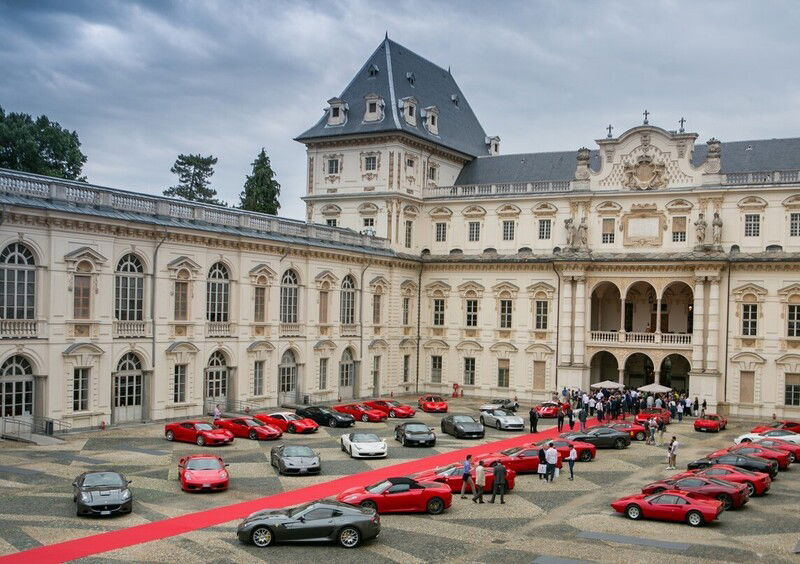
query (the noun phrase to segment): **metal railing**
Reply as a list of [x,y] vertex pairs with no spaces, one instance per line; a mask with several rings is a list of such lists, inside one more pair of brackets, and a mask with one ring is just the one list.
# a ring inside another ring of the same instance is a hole
[[0,417],[0,437],[7,439],[22,441],[31,441],[31,437],[33,433],[33,425],[32,421],[25,419],[20,419],[9,417]]
[[64,435],[71,430],[71,424],[65,421],[46,417],[34,416],[19,417],[9,416],[7,417],[0,417],[0,436],[16,440],[31,441],[33,434],[41,435],[54,436]]

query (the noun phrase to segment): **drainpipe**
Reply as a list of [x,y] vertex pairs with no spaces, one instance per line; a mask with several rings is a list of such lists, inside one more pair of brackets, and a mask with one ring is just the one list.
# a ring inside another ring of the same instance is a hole
[[361,356],[359,380],[359,393],[362,383],[362,376],[364,372],[364,364],[363,364],[365,356],[364,351],[364,325],[363,316],[364,306],[364,278],[366,270],[374,263],[371,258],[361,271],[360,275],[359,298],[359,328],[360,356]]
[[[156,329],[157,325],[155,310],[157,291],[157,264],[159,249],[168,237],[168,232],[164,231],[163,236],[154,249],[153,258],[153,263],[151,278],[152,284],[150,310],[151,320],[151,355],[152,361],[150,381],[148,382],[149,386],[147,390],[148,396],[148,412],[152,400],[149,396],[154,386],[154,382],[156,371],[157,333]],[[149,419],[150,413],[149,412],[142,417],[145,421]]]
[[726,293],[726,305],[725,328],[725,344],[723,381],[724,391],[723,401],[727,404],[727,390],[728,368],[729,340],[729,324],[730,320],[729,316],[731,297],[730,285],[731,279],[731,262],[729,257],[728,262],[727,284]]
[[551,266],[557,278],[557,291],[556,312],[556,333],[554,367],[555,365],[555,389],[558,390],[558,376],[559,354],[560,332],[560,306],[561,278],[559,273],[555,266],[555,262],[551,262]]
[[416,353],[415,388],[415,394],[419,394],[419,378],[420,358],[421,326],[421,282],[424,263],[420,263],[418,276],[417,317],[416,340]]

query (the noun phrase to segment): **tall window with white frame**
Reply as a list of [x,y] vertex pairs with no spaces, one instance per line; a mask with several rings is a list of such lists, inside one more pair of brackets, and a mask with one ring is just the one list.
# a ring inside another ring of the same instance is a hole
[[0,253],[0,319],[7,320],[30,320],[35,319],[36,284],[36,266],[34,256],[30,249],[25,245],[17,242],[9,244]]
[[280,322],[286,324],[294,324],[298,323],[298,311],[299,307],[298,294],[299,285],[296,273],[292,270],[287,270],[282,277],[280,289]]
[[800,237],[800,213],[796,212],[790,213],[789,224],[789,233],[790,237]]
[[328,316],[329,308],[329,287],[328,282],[325,282],[321,288],[319,292],[319,322],[322,326],[328,323],[329,315]]
[[413,237],[413,220],[405,220],[405,248],[412,249]]
[[340,323],[343,325],[353,325],[355,322],[355,284],[352,276],[348,275],[343,279],[340,294]]
[[373,294],[372,307],[372,315],[373,325],[381,325],[381,317],[382,295],[379,290],[376,290],[376,293]]
[[511,329],[512,325],[513,300],[505,298],[500,300],[500,329]]
[[185,270],[181,270],[178,274],[177,278],[174,283],[174,321],[187,321],[189,316],[189,273]]
[[78,264],[77,271],[74,275],[73,280],[73,311],[74,319],[79,320],[87,320],[91,319],[91,287],[92,283],[91,266],[85,261]]
[[173,403],[184,403],[186,400],[187,374],[187,364],[175,364],[173,370]]
[[442,383],[442,371],[443,365],[442,356],[438,355],[432,355],[431,358],[431,383]]
[[115,321],[142,321],[144,306],[144,268],[139,258],[134,254],[128,253],[119,260],[115,275]]
[[742,304],[742,336],[757,336],[758,326],[758,304],[752,303]]
[[373,358],[372,374],[374,387],[373,392],[377,394],[380,384],[380,376],[381,356],[376,354]]
[[510,361],[507,359],[498,359],[498,367],[497,386],[501,388],[505,388],[509,387],[510,383]]
[[327,218],[326,221],[326,225],[329,227],[337,227],[338,225],[338,220],[335,218]]
[[548,326],[548,301],[544,300],[536,300],[535,305],[535,330],[547,330]]
[[800,374],[792,373],[787,373],[785,376],[785,399],[784,404],[790,406],[800,406]]
[[478,300],[475,298],[468,298],[466,301],[466,317],[465,321],[467,327],[472,328],[477,327],[478,323]]
[[744,221],[744,237],[760,237],[760,214],[745,214]]
[[327,171],[328,175],[334,175],[339,174],[340,166],[339,159],[335,158],[332,158],[327,160]]
[[787,310],[787,337],[800,337],[800,305],[796,304],[789,304]]
[[89,394],[90,372],[90,368],[86,367],[74,368],[73,377],[73,412],[89,411]]
[[435,225],[435,242],[446,242],[447,236],[447,224],[444,222],[437,222]]
[[364,165],[365,171],[373,171],[377,170],[377,157],[373,155],[374,156],[366,156],[364,159]]
[[265,361],[261,360],[254,361],[253,370],[253,396],[260,396],[264,395],[264,375]]
[[226,266],[222,263],[218,262],[211,267],[207,283],[207,321],[212,322],[220,322],[224,323],[229,321],[229,297],[230,293],[229,286],[229,272]]
[[408,383],[410,380],[410,365],[411,355],[405,354],[403,357],[403,383]]
[[552,224],[552,220],[548,218],[538,219],[538,240],[549,240],[551,237]]
[[329,359],[326,357],[319,359],[319,390],[327,390],[328,374],[328,367]]
[[515,220],[504,220],[502,223],[502,239],[505,241],[513,241],[515,238]]
[[254,287],[254,315],[253,320],[257,323],[262,323],[266,321],[266,286],[260,285]]
[[613,244],[615,239],[615,218],[604,218],[602,222],[602,238],[601,240],[602,244]]
[[445,300],[442,298],[435,298],[433,301],[433,325],[437,327],[442,327],[445,323]]
[[481,226],[480,222],[476,221],[468,222],[468,241],[472,242],[476,242],[480,240],[480,231]]
[[366,217],[364,218],[363,219],[363,224],[364,228],[369,229],[373,229],[375,226],[375,219],[371,217]]
[[475,385],[476,369],[476,359],[473,357],[464,357],[464,385],[468,385],[470,386]]
[[411,297],[403,297],[402,302],[402,325],[406,326],[410,325],[411,317],[410,319],[411,313]]

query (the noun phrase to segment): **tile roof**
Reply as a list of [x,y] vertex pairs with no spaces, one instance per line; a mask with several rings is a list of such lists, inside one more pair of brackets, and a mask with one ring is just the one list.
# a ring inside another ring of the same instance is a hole
[[[367,60],[338,98],[347,104],[346,122],[342,125],[332,126],[327,125],[327,111],[315,125],[300,135],[295,139],[302,142],[332,137],[383,132],[401,131],[470,156],[488,155],[488,148],[484,130],[450,72],[438,66],[387,37]],[[411,96],[417,99],[420,109],[435,105],[439,113],[437,136],[429,132],[418,116],[416,126],[409,125],[403,118],[398,108],[398,101]],[[366,109],[365,96],[376,93],[385,103],[383,120],[368,123],[363,120]],[[413,74],[413,84],[407,77],[409,73]],[[377,68],[374,77],[369,70]],[[452,100],[455,95],[458,105]]]

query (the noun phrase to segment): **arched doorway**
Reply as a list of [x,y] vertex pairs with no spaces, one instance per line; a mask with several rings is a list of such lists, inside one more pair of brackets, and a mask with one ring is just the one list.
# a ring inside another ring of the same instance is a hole
[[634,353],[627,358],[625,364],[624,385],[628,388],[635,389],[654,382],[654,366],[650,357],[643,353]]
[[213,409],[216,404],[219,404],[223,410],[227,408],[228,379],[228,363],[225,354],[221,351],[216,351],[210,356],[206,370],[205,385],[205,401],[207,408]]
[[691,368],[689,360],[680,354],[671,354],[662,360],[660,371],[660,383],[671,388],[679,393],[684,393],[688,394],[689,388],[689,373]]
[[0,368],[0,416],[32,419],[34,402],[34,384],[33,369],[28,359],[20,355],[14,355],[6,360]]
[[590,362],[590,385],[603,381],[609,380],[614,382],[618,381],[619,375],[618,362],[615,356],[607,351],[598,351],[592,358]]
[[130,352],[122,356],[118,363],[113,382],[113,399],[112,422],[116,423],[142,420],[143,413],[142,408],[142,395],[143,373],[141,360],[137,354]]
[[355,365],[351,349],[349,347],[343,351],[339,368],[339,396],[343,399],[353,399],[354,393]]
[[653,338],[656,326],[656,318],[657,296],[655,289],[649,282],[637,281],[627,289],[625,300],[624,325],[626,333],[633,333],[633,337],[626,340],[630,342],[637,342],[636,336],[641,336],[642,342],[654,342]]
[[[607,332],[617,333],[622,327],[620,316],[621,301],[620,292],[616,285],[610,282],[602,282],[593,289],[591,297],[591,314],[590,326],[592,331]],[[615,334],[613,340],[617,340]]]
[[278,369],[278,402],[280,406],[286,403],[293,403],[297,401],[297,387],[298,371],[297,362],[295,354],[292,350],[288,350],[283,353]]
[[662,342],[677,340],[682,343],[691,344],[689,335],[693,333],[693,291],[689,285],[681,281],[676,281],[668,285],[664,290],[661,301],[661,313],[660,330],[662,334],[676,336],[662,338]]

